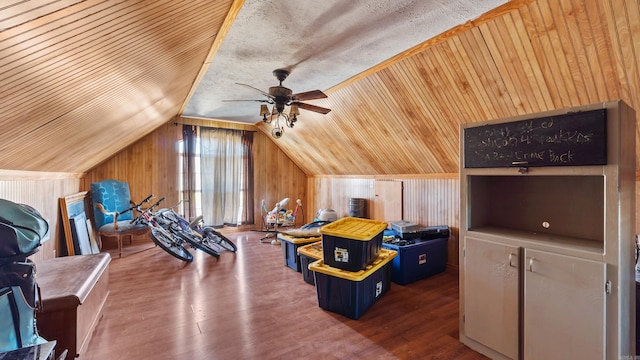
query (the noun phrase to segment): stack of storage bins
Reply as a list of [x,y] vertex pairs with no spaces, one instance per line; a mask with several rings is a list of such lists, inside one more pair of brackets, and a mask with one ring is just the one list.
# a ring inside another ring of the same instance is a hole
[[390,241],[383,241],[382,246],[385,249],[394,250],[398,252],[398,256],[393,260],[392,267],[392,281],[397,284],[403,285],[411,283],[439,273],[445,271],[447,258],[448,246],[449,230],[448,226],[440,226],[420,227],[415,224],[402,221],[397,222],[391,222],[391,228],[395,230],[400,236]]
[[382,249],[382,241],[383,233],[387,226],[386,222],[350,217],[346,217],[325,226],[320,229],[322,236],[322,258],[308,265],[309,270],[313,272],[318,299],[319,306],[326,310],[338,313],[353,319],[357,319],[363,314],[383,295],[389,290],[391,281],[391,263],[397,252],[392,250]]

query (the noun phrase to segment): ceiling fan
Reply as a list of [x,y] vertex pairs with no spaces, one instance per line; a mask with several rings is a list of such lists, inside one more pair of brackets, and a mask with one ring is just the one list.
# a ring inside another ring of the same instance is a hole
[[[268,92],[263,91],[250,85],[239,83],[236,84],[250,88],[259,92],[264,95],[267,99],[255,100],[234,100],[237,101],[255,101],[262,102],[274,105],[272,111],[269,110],[267,105],[261,105],[260,114],[263,118],[263,122],[270,123],[275,120],[272,135],[276,138],[281,137],[284,131],[284,127],[280,122],[280,118],[289,127],[293,127],[299,113],[298,108],[323,114],[329,113],[331,109],[326,108],[301,102],[303,101],[327,98],[326,94],[319,90],[315,90],[304,92],[294,94],[291,89],[285,87],[281,84],[289,75],[291,71],[284,69],[275,69],[272,74],[279,80],[279,85],[270,87]],[[285,106],[290,106],[290,110],[288,114],[284,112]]]
[[282,83],[289,75],[291,71],[284,69],[277,69],[273,71],[273,75],[279,80],[280,84],[277,86],[270,87],[268,93],[247,84],[237,83],[236,84],[256,90],[267,97],[267,99],[261,100],[248,100],[251,101],[257,101],[264,102],[275,105],[276,113],[283,113],[285,106],[296,106],[299,108],[323,114],[326,114],[331,111],[330,109],[309,104],[302,103],[301,101],[314,100],[328,97],[321,90],[316,90],[293,94],[292,90],[283,86]]

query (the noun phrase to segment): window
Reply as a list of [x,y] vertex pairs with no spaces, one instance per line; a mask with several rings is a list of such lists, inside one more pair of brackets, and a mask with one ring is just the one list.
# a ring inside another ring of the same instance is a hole
[[254,224],[253,207],[253,172],[252,149],[253,133],[246,131],[200,127],[185,125],[183,129],[183,139],[178,145],[180,175],[179,188],[182,205],[181,211],[188,218],[193,218],[202,214],[206,225],[216,226],[229,225]]

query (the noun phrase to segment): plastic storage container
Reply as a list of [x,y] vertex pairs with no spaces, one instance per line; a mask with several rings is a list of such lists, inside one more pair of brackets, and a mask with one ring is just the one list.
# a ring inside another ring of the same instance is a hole
[[319,305],[322,309],[338,313],[353,319],[357,319],[363,314],[381,297],[390,290],[391,280],[391,261],[397,255],[396,251],[383,249],[375,261],[364,270],[353,272],[334,268],[325,264],[321,259],[310,264],[309,268],[314,273],[317,296]]
[[386,222],[367,219],[349,217],[345,217],[322,227],[319,232],[322,234],[323,258],[325,264],[336,268],[355,272],[363,269],[377,258],[381,248],[383,233],[387,226]]
[[400,238],[407,240],[412,239],[420,239],[424,240],[431,239],[444,238],[448,238],[450,232],[448,226],[444,225],[434,226],[422,227],[414,231],[398,232]]
[[399,233],[408,232],[412,232],[416,231],[420,229],[420,225],[416,223],[411,222],[404,220],[396,220],[398,221],[393,221],[389,222],[389,224],[391,228]]
[[319,241],[322,238],[315,236],[317,237],[293,237],[289,235],[283,234],[278,234],[278,238],[281,242],[282,252],[284,263],[284,265],[289,267],[301,273],[301,266],[298,255],[297,251],[298,247],[311,243]]
[[309,264],[317,260],[322,259],[322,242],[318,241],[313,243],[302,246],[297,249],[301,267],[301,271],[304,281],[314,286],[315,282],[313,272],[309,268]]
[[445,271],[446,267],[448,247],[448,237],[437,239],[411,241],[405,245],[399,245],[402,243],[389,243],[383,242],[382,247],[386,249],[398,251],[398,256],[393,259],[392,266],[392,282],[402,285],[411,283],[439,273]]

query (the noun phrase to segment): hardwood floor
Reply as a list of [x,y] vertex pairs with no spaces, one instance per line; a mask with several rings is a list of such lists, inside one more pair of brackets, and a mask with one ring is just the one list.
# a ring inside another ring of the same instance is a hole
[[447,272],[404,286],[392,284],[390,290],[356,321],[319,308],[314,286],[303,281],[301,274],[284,265],[280,246],[260,242],[261,232],[238,232],[227,235],[239,246],[237,254],[223,253],[218,260],[198,251],[192,264],[186,264],[173,258],[157,247],[150,247],[146,244],[125,245],[123,258],[114,257],[110,266],[110,294],[104,316],[99,322],[83,359],[97,360],[108,359],[401,359],[487,359],[478,353],[461,344],[458,339],[458,274]]

